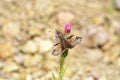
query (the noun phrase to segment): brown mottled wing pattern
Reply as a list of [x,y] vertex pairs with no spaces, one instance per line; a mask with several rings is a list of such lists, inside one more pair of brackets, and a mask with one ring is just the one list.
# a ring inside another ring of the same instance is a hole
[[82,37],[77,36],[68,34],[62,34],[60,31],[56,30],[56,36],[57,34],[56,38],[55,42],[56,40],[52,54],[54,55],[58,55],[63,52],[63,50],[67,49],[66,48],[70,49],[74,47],[81,42]]
[[63,38],[63,35],[60,31],[56,30],[55,43],[54,48],[52,54],[57,56],[58,55],[61,53],[62,53],[63,49],[63,45],[66,45],[62,42],[65,42],[62,40],[65,40],[61,38]]
[[67,48],[73,48],[74,47],[81,42],[82,38],[82,37],[77,36],[68,34],[65,34],[64,37],[66,41],[66,44]]
[[56,43],[54,46],[54,48],[52,52],[52,54],[56,56],[60,54],[61,52],[62,54],[62,50],[61,45],[60,43]]

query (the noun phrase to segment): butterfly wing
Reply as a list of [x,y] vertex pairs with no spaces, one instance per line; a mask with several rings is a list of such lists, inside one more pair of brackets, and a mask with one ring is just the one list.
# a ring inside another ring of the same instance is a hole
[[56,30],[55,39],[55,44],[53,49],[52,54],[56,56],[60,54],[61,52],[62,54],[63,48],[63,38],[62,40],[63,36],[63,35],[60,31]]
[[52,53],[52,54],[56,56],[60,54],[61,52],[62,54],[62,50],[61,45],[60,43],[56,43],[54,46]]
[[83,38],[78,36],[67,34],[64,35],[65,41],[67,48],[73,48],[74,47],[81,42],[82,39]]

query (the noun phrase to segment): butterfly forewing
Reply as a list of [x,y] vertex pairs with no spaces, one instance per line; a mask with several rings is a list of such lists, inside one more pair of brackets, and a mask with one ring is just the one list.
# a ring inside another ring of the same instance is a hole
[[77,36],[73,35],[65,35],[65,39],[67,42],[68,43],[67,48],[73,48],[74,47],[81,42],[82,37]]

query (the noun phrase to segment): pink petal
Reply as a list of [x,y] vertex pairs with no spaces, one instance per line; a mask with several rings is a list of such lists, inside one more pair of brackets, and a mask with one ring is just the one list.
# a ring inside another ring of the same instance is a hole
[[71,24],[67,24],[65,27],[65,31],[66,33],[70,33],[72,25],[71,27]]

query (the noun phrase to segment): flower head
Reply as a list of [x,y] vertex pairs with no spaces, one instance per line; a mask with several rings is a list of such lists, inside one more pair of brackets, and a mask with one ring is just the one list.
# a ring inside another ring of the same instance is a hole
[[71,24],[67,24],[64,29],[65,33],[70,33],[71,29],[72,25],[71,27]]

